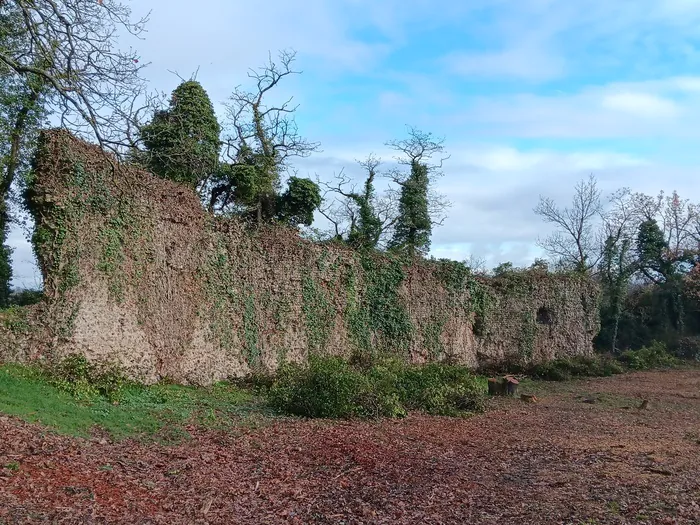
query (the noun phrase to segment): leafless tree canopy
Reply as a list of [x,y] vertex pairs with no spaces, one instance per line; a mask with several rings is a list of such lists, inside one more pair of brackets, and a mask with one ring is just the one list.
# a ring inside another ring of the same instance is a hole
[[11,40],[14,45],[0,47],[0,62],[13,74],[27,82],[33,76],[40,77],[49,88],[48,104],[50,108],[60,119],[60,124],[78,134],[95,139],[103,146],[116,150],[128,144],[137,118],[144,114],[150,100],[146,93],[146,84],[139,74],[144,65],[134,50],[122,51],[117,48],[119,32],[137,37],[142,34],[147,18],[132,22],[130,8],[115,0],[3,0],[0,4],[0,14],[3,20],[13,20]]
[[395,159],[401,164],[425,163],[431,171],[442,168],[443,162],[449,158],[449,156],[441,157],[437,163],[427,164],[436,155],[442,155],[444,151],[444,138],[435,138],[432,133],[421,131],[413,127],[408,127],[408,137],[404,139],[391,141],[385,144],[400,154]]
[[265,96],[286,77],[301,72],[292,68],[297,54],[293,51],[281,51],[276,63],[270,55],[267,64],[258,69],[251,69],[247,75],[254,82],[255,90],[247,91],[240,86],[235,89],[226,106],[229,123],[229,132],[225,142],[225,154],[232,162],[240,157],[241,150],[245,148],[261,153],[269,159],[273,159],[279,168],[285,167],[287,159],[294,156],[305,157],[318,150],[319,144],[300,137],[294,117],[298,105],[293,105],[291,97],[279,105],[266,105]]
[[571,207],[561,208],[550,198],[540,197],[539,203],[535,209],[535,213],[541,216],[545,222],[552,224],[556,227],[556,231],[548,237],[538,240],[538,244],[563,267],[577,269],[581,271],[589,271],[595,268],[600,258],[602,241],[596,226],[596,221],[602,212],[601,197],[595,178],[591,175],[587,180],[583,180],[576,185],[574,198]]
[[398,194],[395,188],[387,188],[380,192],[375,191],[374,184],[379,173],[380,159],[371,153],[367,158],[358,162],[367,175],[360,188],[343,170],[335,176],[333,182],[318,182],[324,189],[323,199],[325,204],[318,210],[331,224],[333,229],[331,236],[337,238],[347,238],[352,232],[356,231],[361,220],[361,208],[366,201],[369,211],[378,219],[378,229],[376,241],[376,247],[384,248],[390,237],[392,229],[398,217]]
[[676,191],[667,196],[662,192],[654,196],[632,191],[627,187],[614,192],[603,207],[595,178],[591,176],[576,186],[574,199],[571,208],[559,209],[552,199],[541,197],[535,212],[547,222],[554,225],[556,230],[552,235],[539,241],[539,245],[564,268],[595,272],[606,251],[609,259],[611,253],[615,254],[618,270],[626,268],[623,273],[634,272],[638,236],[642,222],[653,221],[658,225],[668,250],[665,256],[668,260],[685,260],[692,254],[700,253],[700,206],[680,197]]
[[682,199],[676,191],[666,196],[663,191],[654,197],[625,188],[613,194],[610,199],[610,209],[605,214],[605,229],[606,235],[613,235],[617,237],[628,237],[632,239],[636,237],[640,224],[645,221],[655,221],[663,234],[664,241],[668,247],[670,256],[677,257],[684,252],[697,250],[700,246],[700,206],[692,203],[689,199]]

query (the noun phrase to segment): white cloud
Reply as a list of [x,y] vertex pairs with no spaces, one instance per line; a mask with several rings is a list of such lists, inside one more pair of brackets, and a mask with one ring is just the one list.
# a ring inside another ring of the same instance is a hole
[[451,124],[452,129],[459,129],[466,124],[483,136],[545,138],[657,138],[700,139],[700,129],[696,124],[700,116],[700,91],[692,91],[700,83],[696,77],[671,78],[645,83],[612,83],[605,85],[584,87],[575,92],[552,95],[541,95],[525,93],[487,97],[474,97],[468,108],[459,113],[451,112],[444,116],[444,121]]
[[679,90],[687,92],[694,93],[700,92],[700,77],[679,77],[674,80],[675,84]]
[[674,117],[680,113],[680,109],[678,105],[672,101],[655,95],[645,93],[623,92],[621,93],[613,93],[603,96],[601,104],[603,108],[624,112],[635,116],[639,116],[647,118],[661,118]]

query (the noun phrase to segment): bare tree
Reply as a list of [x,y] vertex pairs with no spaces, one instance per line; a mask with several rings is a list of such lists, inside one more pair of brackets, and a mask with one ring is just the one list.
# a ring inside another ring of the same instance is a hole
[[486,260],[484,257],[475,255],[476,254],[470,254],[468,258],[462,262],[471,270],[473,274],[483,276],[488,274],[488,269],[486,264]]
[[609,339],[611,352],[616,352],[620,321],[631,278],[639,269],[635,248],[637,233],[641,219],[640,213],[635,206],[635,198],[628,188],[624,188],[610,195],[608,210],[603,213],[602,235],[603,241],[601,256],[598,266],[599,276],[603,292],[602,296],[603,324],[609,324]]
[[61,125],[77,134],[96,139],[101,146],[120,151],[129,144],[132,130],[136,128],[135,119],[145,114],[150,102],[140,71],[145,65],[134,50],[122,51],[117,48],[117,41],[120,31],[139,38],[143,32],[148,16],[132,22],[130,9],[116,0],[4,0],[0,5],[3,22],[12,20],[11,45],[0,45],[0,63],[21,82],[27,85],[40,83],[46,90],[46,101],[49,111],[58,117]]
[[333,183],[321,183],[326,189],[323,199],[328,203],[319,210],[333,226],[335,238],[344,238],[357,247],[373,248],[385,246],[398,214],[396,193],[395,189],[389,188],[378,194],[375,185],[381,160],[371,153],[366,159],[357,162],[367,174],[360,188],[342,171],[335,176]]
[[[396,157],[397,163],[408,165],[415,163],[425,163],[431,172],[442,167],[444,162],[449,156],[441,157],[437,163],[431,164],[426,164],[436,155],[444,153],[444,138],[435,138],[431,132],[424,132],[413,127],[408,127],[408,137],[404,139],[390,141],[385,144],[400,154]],[[397,172],[391,172],[392,178],[396,181],[395,176],[399,173]]]
[[575,188],[575,192],[571,207],[559,208],[553,199],[540,196],[540,201],[534,211],[546,222],[554,225],[556,229],[554,233],[543,239],[538,239],[538,244],[563,267],[586,273],[595,269],[601,257],[601,239],[599,233],[596,229],[596,222],[602,211],[600,192],[597,187],[596,179],[592,175],[586,180],[580,181]]
[[[238,190],[240,200],[247,201],[247,205],[255,209],[259,222],[265,213],[266,202],[280,190],[280,174],[288,168],[288,160],[292,157],[306,157],[318,150],[319,144],[306,140],[299,134],[294,115],[298,107],[292,104],[292,97],[280,104],[267,105],[266,98],[284,78],[301,72],[293,69],[296,53],[292,51],[281,51],[276,63],[270,56],[267,64],[258,69],[251,69],[247,74],[256,87],[250,92],[239,86],[235,89],[226,106],[228,118],[228,134],[224,141],[224,155],[232,167],[234,176],[213,181],[211,209],[219,202],[232,202],[230,195]],[[242,173],[237,167],[247,168],[246,196],[242,192],[240,180],[235,177]]]
[[662,230],[665,234],[666,241],[673,256],[679,256],[685,251],[692,251],[697,249],[697,239],[694,231],[700,214],[700,210],[697,205],[692,204],[688,199],[681,199],[677,192],[673,190],[672,194],[664,199],[664,205],[661,210],[661,220]]

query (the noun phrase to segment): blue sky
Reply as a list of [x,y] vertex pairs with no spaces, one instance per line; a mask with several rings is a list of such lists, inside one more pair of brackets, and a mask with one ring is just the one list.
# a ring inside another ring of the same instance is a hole
[[[343,166],[348,174],[361,176],[353,161],[373,152],[389,161],[392,154],[382,145],[388,140],[402,138],[408,124],[444,137],[449,157],[438,186],[454,204],[444,225],[433,232],[433,255],[462,259],[472,254],[485,258],[490,267],[507,260],[526,265],[540,254],[534,241],[549,232],[532,212],[541,193],[567,203],[575,182],[593,172],[605,193],[624,186],[651,193],[676,190],[697,203],[700,199],[700,183],[695,182],[700,161],[700,0],[432,0],[327,0],[244,2],[225,0],[144,0],[130,3],[136,15],[152,10],[146,40],[133,43],[149,66],[145,72],[154,89],[170,92],[180,81],[169,70],[188,78],[199,67],[198,78],[219,108],[236,85],[246,83],[245,71],[266,61],[267,53],[290,47],[298,51],[298,68],[305,72],[280,86],[277,97],[293,95],[300,105],[297,118],[301,134],[322,144],[322,152],[295,164],[301,173],[329,178]],[[16,284],[33,285],[36,280],[31,251],[19,232],[14,230]]]

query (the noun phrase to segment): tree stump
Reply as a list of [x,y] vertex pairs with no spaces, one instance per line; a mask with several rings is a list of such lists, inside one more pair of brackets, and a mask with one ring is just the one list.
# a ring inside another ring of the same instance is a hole
[[500,395],[502,392],[502,385],[497,378],[488,378],[488,395]]
[[519,383],[513,376],[505,376],[498,378],[488,378],[488,391],[489,395],[516,396]]
[[516,396],[519,384],[519,381],[512,376],[504,376],[505,391],[506,395],[512,396]]

